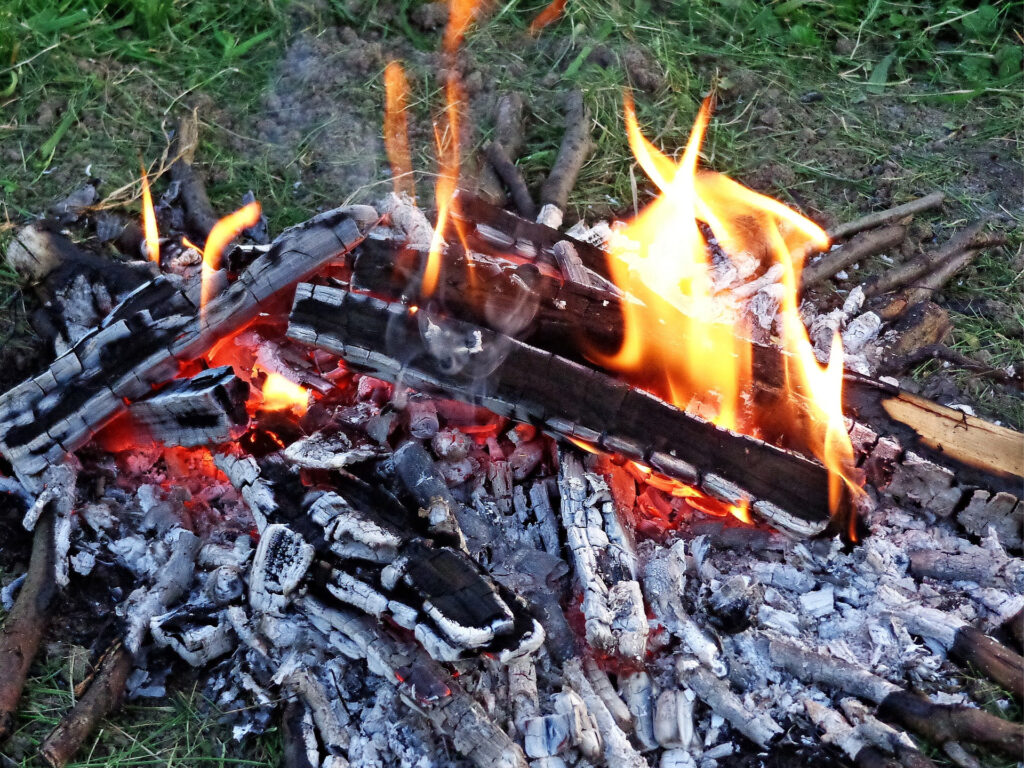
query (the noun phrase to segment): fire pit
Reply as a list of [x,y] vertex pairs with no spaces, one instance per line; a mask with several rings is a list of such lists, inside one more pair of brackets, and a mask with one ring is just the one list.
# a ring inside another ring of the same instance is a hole
[[[637,161],[662,194],[629,222],[584,222],[560,231],[567,196],[589,151],[590,119],[578,92],[566,101],[566,135],[537,207],[500,140],[485,151],[518,214],[459,189],[458,79],[449,77],[433,224],[411,196],[402,68],[389,65],[386,134],[397,187],[377,204],[329,209],[269,240],[256,201],[218,221],[190,164],[195,122],[182,120],[170,187],[155,205],[144,175],[142,226],[80,211],[64,222],[143,260],[105,263],[46,220],[22,228],[7,259],[48,286],[56,356],[43,371],[0,396],[0,500],[34,538],[28,572],[3,590],[9,611],[0,640],[0,740],[10,735],[25,678],[63,588],[87,584],[100,626],[76,703],[40,748],[45,763],[62,767],[121,698],[159,690],[181,664],[200,669],[204,695],[225,713],[239,740],[279,723],[289,766],[377,765],[686,766],[745,765],[768,749],[823,761],[838,753],[863,766],[931,766],[923,741],[968,766],[973,749],[1019,757],[1023,728],[971,704],[953,662],[1022,697],[1021,434],[907,393],[878,372],[930,326],[929,299],[965,262],[1000,240],[978,224],[941,248],[850,292],[842,307],[818,309],[801,295],[846,267],[903,241],[907,217],[942,204],[936,194],[827,232],[792,209],[699,165],[698,153],[713,110],[707,99],[678,162],[647,141],[627,99],[626,127]],[[453,53],[467,21],[453,13],[445,42]]]

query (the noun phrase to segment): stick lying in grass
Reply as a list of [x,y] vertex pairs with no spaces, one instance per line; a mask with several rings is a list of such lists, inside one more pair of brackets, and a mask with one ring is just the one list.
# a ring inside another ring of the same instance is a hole
[[200,244],[205,242],[206,237],[218,219],[207,194],[204,183],[192,165],[198,143],[198,114],[194,111],[188,116],[184,117],[179,121],[177,143],[177,158],[171,167],[171,180],[180,184],[179,195],[186,214],[186,224],[189,235],[196,239]]
[[536,217],[536,207],[520,171],[501,144],[492,141],[484,149],[485,154],[491,166],[507,188],[518,213],[529,220]]
[[838,226],[828,231],[830,239],[840,239],[864,230],[888,224],[906,216],[934,208],[939,207],[944,200],[944,192],[935,192],[926,196],[887,210],[872,213],[850,222]]
[[906,233],[906,226],[893,225],[876,231],[867,232],[858,236],[838,249],[826,254],[817,262],[806,267],[801,274],[802,287],[806,289],[817,284],[865,258],[875,255],[887,249],[897,246],[904,240]]
[[[582,92],[575,90],[568,94],[565,106],[565,119],[566,129],[558,154],[547,179],[542,186],[540,200],[543,207],[540,216],[544,218],[541,222],[557,228],[561,222],[561,215],[565,210],[569,194],[574,187],[579,171],[588,156],[595,147],[591,137],[591,116],[585,105]],[[555,219],[551,212],[553,207],[560,215]],[[546,218],[550,214],[552,219]]]
[[53,510],[47,509],[36,523],[29,570],[14,607],[0,631],[0,744],[13,732],[13,719],[29,668],[35,656],[50,616],[50,606],[57,592],[55,568],[55,516]]

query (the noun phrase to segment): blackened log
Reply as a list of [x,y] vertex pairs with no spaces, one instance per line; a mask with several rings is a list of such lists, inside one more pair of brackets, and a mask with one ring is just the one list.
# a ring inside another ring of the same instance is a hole
[[133,656],[122,644],[105,654],[102,665],[83,696],[77,701],[71,711],[65,714],[58,724],[42,743],[39,750],[40,755],[50,768],[64,768],[102,719],[118,708],[123,697],[127,678],[133,667]]
[[126,407],[127,403],[150,393],[152,387],[176,376],[180,365],[201,355],[216,341],[243,326],[267,307],[268,299],[360,243],[366,231],[376,220],[376,213],[364,206],[335,209],[281,234],[269,251],[254,261],[228,288],[212,299],[201,315],[198,311],[198,284],[185,289],[166,277],[158,277],[130,294],[93,330],[43,372],[0,397],[0,451],[13,466],[20,480],[30,490],[39,491],[38,473],[81,445]]
[[38,649],[44,631],[49,621],[51,604],[58,591],[55,572],[54,511],[47,509],[36,523],[29,569],[14,606],[0,630],[0,744],[13,733],[14,716],[29,669]]
[[191,378],[174,380],[159,393],[132,404],[128,410],[139,424],[145,427],[153,438],[167,445],[190,447],[233,441],[243,434],[249,422],[246,404],[249,392],[249,384],[236,376],[229,365],[204,371]]
[[[752,508],[780,508],[799,520],[818,521],[829,519],[827,470],[815,461],[716,426],[599,372],[494,332],[454,320],[434,321],[403,306],[332,288],[304,284],[297,289],[288,331],[288,337],[341,355],[352,366],[388,380],[394,380],[484,406],[501,415],[540,426],[557,434],[590,442],[604,450],[646,463],[666,475],[703,488],[707,493],[733,504],[741,494],[753,499]],[[440,348],[436,342],[446,335],[457,348]],[[402,346],[389,354],[389,340]]]

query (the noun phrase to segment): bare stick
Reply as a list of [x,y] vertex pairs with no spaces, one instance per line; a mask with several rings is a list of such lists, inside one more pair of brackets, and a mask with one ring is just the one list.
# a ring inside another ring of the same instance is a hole
[[911,306],[931,299],[958,272],[970,264],[983,248],[1003,245],[1007,241],[1000,236],[972,240],[972,248],[955,253],[946,261],[937,266],[931,273],[901,291],[876,311],[885,320],[891,320],[901,315]]
[[119,644],[117,648],[107,653],[102,665],[83,697],[79,699],[71,711],[67,713],[40,746],[40,755],[50,768],[63,768],[95,729],[101,719],[117,709],[123,697],[126,681],[133,666],[133,657],[124,646]]
[[585,106],[582,91],[575,90],[568,94],[565,107],[565,119],[566,129],[558,155],[549,175],[542,188],[540,198],[543,205],[556,207],[560,212],[564,212],[569,195],[574,186],[581,167],[594,146],[591,137],[591,117]]
[[1015,695],[1019,699],[1024,698],[1024,658],[974,627],[964,626],[958,630],[953,644],[950,650],[950,655],[965,665],[975,667],[987,677]]
[[1015,369],[1011,371],[990,366],[974,359],[943,344],[930,344],[911,351],[907,354],[894,357],[885,361],[885,372],[892,373],[901,372],[928,360],[943,360],[1004,384],[1020,387],[1024,382],[1024,376],[1020,370]]
[[926,196],[887,210],[872,213],[860,218],[834,228],[827,233],[831,239],[839,239],[867,229],[888,224],[908,215],[914,214],[940,206],[944,200],[944,192],[935,192]]
[[50,607],[57,590],[55,575],[54,512],[48,508],[36,523],[29,569],[15,605],[0,631],[0,744],[13,732],[13,719],[30,666],[35,656],[50,616]]
[[[523,121],[524,103],[522,95],[517,92],[511,92],[500,97],[495,108],[495,129],[492,141],[503,149],[511,163],[519,156],[524,140],[524,126]],[[476,194],[496,205],[504,205],[506,201],[505,193],[498,175],[491,164],[480,164]]]
[[208,197],[203,180],[192,166],[198,144],[198,114],[194,110],[190,115],[182,117],[178,125],[177,150],[177,158],[171,167],[171,179],[180,185],[179,196],[185,210],[187,230],[198,242],[205,242],[206,237],[218,219]]
[[801,274],[801,282],[804,289],[813,286],[834,275],[840,271],[866,258],[898,245],[903,241],[906,235],[906,227],[895,225],[878,230],[863,233],[837,250],[827,253],[817,262],[806,267]]
[[922,253],[900,265],[866,282],[863,286],[866,296],[871,297],[888,292],[913,282],[928,272],[958,256],[967,250],[976,247],[975,242],[981,238],[985,222],[979,221],[958,233],[938,249]]
[[503,147],[495,142],[490,142],[484,149],[485,154],[492,167],[508,189],[515,207],[519,214],[532,220],[536,215],[536,206],[519,169]]

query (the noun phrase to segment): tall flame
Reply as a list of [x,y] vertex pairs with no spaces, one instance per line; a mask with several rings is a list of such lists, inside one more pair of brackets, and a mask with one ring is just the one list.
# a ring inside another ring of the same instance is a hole
[[385,95],[384,139],[387,153],[391,167],[395,193],[406,193],[415,201],[415,185],[412,174],[412,168],[407,117],[406,113],[409,88],[403,67],[396,61],[390,61],[384,71]]
[[[798,439],[830,470],[830,509],[839,513],[845,484],[852,498],[862,493],[853,464],[854,453],[842,417],[842,344],[836,337],[828,366],[818,364],[798,310],[798,278],[805,252],[827,248],[829,239],[819,226],[777,201],[754,192],[723,175],[698,168],[699,150],[710,118],[711,100],[703,102],[680,162],[667,157],[642,135],[631,101],[626,97],[626,132],[636,160],[662,193],[622,231],[613,243],[609,266],[614,282],[639,301],[624,301],[624,342],[616,354],[590,353],[598,363],[627,373],[637,382],[676,404],[727,428],[754,435],[762,421],[779,421],[753,410],[750,342],[744,340],[743,313],[726,291],[716,293],[708,245],[700,224],[707,226],[725,255],[734,262],[756,258],[781,267],[783,290],[779,308],[787,387],[786,422],[803,430]],[[746,508],[734,510],[738,517],[745,515]]]
[[214,273],[219,269],[222,251],[242,230],[256,225],[260,221],[261,209],[259,202],[252,202],[219,220],[212,228],[207,238],[203,252],[201,295],[200,313],[204,313],[208,303],[212,297]]
[[160,263],[159,244],[159,236],[151,192],[145,167],[141,166],[141,173],[142,211],[144,239],[148,258],[158,264]]
[[261,391],[263,401],[261,407],[266,410],[290,410],[300,416],[304,414],[308,408],[309,400],[309,391],[300,385],[277,373],[269,372],[262,386]]

